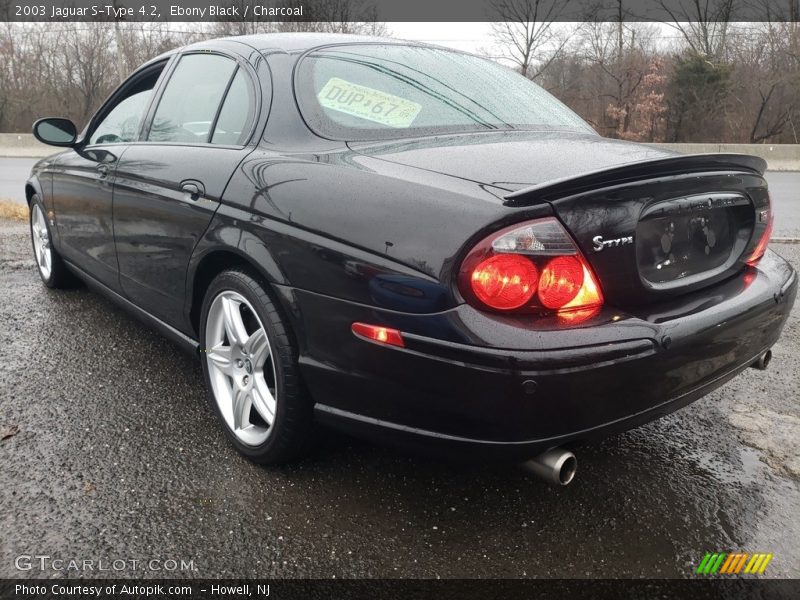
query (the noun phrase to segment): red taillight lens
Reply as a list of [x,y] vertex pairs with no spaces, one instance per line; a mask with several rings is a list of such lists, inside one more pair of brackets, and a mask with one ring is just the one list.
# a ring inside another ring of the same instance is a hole
[[767,220],[767,224],[756,246],[751,254],[746,260],[747,264],[754,266],[763,256],[766,252],[773,228],[774,217],[770,206],[767,210],[768,211]]
[[466,299],[481,308],[488,308],[500,311],[537,312],[575,310],[601,306],[603,299],[600,288],[588,264],[558,220],[549,217],[506,228],[481,241],[464,259],[459,275],[459,286]]
[[371,325],[357,322],[352,324],[351,328],[352,332],[358,336],[380,343],[390,345],[401,347],[405,346],[404,341],[401,334],[398,330],[376,325]]
[[582,287],[584,278],[583,265],[575,256],[562,256],[550,260],[543,270],[539,284],[539,298],[543,306],[553,309],[561,309],[576,297]]
[[471,288],[477,298],[486,305],[499,310],[508,310],[518,308],[526,304],[536,291],[538,282],[538,271],[534,263],[521,255],[509,254],[498,254],[490,257],[476,266],[471,275]]

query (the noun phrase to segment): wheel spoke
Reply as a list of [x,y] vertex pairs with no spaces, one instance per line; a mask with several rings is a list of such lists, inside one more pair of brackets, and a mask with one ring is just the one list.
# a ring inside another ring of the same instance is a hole
[[33,239],[34,251],[34,256],[40,272],[45,279],[49,279],[52,266],[52,259],[49,241],[49,236],[44,216],[39,205],[34,205],[32,209],[31,218],[31,234]]
[[233,371],[233,365],[231,355],[231,347],[219,345],[211,349],[207,350],[208,359],[222,372],[228,375],[232,375]]
[[253,333],[245,342],[243,346],[243,352],[251,356],[253,363],[257,366],[261,366],[265,360],[269,355],[269,346],[266,334],[264,329],[260,328]]
[[249,415],[251,406],[251,400],[249,395],[235,384],[232,391],[232,406],[233,412],[234,430],[240,430],[249,425],[250,425]]
[[240,311],[240,303],[229,298],[223,298],[222,302],[224,326],[229,341],[231,345],[242,345],[248,336]]
[[262,386],[254,386],[251,393],[252,401],[252,405],[267,425],[272,425],[275,417],[276,404],[274,399],[265,384]]

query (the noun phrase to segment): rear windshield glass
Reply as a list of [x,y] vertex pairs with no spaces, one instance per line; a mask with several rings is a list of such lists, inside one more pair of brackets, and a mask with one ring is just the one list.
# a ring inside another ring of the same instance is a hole
[[303,58],[298,68],[296,83],[300,108],[309,126],[323,137],[348,140],[370,140],[467,131],[564,129],[593,131],[581,118],[533,82],[511,70],[486,59],[453,51],[420,46],[360,44],[325,48],[313,51]]

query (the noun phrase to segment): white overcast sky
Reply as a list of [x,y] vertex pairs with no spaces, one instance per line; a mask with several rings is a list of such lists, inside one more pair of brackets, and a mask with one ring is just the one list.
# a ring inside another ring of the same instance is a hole
[[454,48],[465,51],[474,52],[484,48],[488,49],[494,45],[491,33],[491,23],[483,22],[418,22],[414,23],[392,22],[387,24],[389,30],[392,36],[403,39],[431,43]]

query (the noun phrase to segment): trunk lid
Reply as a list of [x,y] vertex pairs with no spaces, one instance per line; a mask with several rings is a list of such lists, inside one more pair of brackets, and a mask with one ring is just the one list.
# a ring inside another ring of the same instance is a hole
[[681,156],[676,153],[649,146],[604,138],[597,135],[580,132],[536,132],[513,131],[439,136],[392,141],[349,143],[349,147],[356,153],[385,161],[444,174],[511,191],[571,178],[586,173],[642,161]]
[[682,155],[604,169],[529,187],[507,195],[504,203],[511,207],[526,207],[545,202],[550,204],[575,239],[599,278],[607,300],[619,306],[647,303],[710,285],[741,271],[767,225],[770,207],[766,184],[762,176],[766,165],[762,159],[749,155]]

